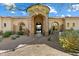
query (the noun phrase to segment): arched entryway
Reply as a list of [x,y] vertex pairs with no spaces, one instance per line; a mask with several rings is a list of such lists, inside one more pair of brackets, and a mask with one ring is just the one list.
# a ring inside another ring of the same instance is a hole
[[[37,4],[33,5],[28,8],[27,9],[27,13],[28,11],[31,16],[31,25],[30,29],[31,27],[30,33],[34,35],[35,32],[36,34],[36,28],[39,27],[39,25],[42,29],[41,28],[41,33],[45,33],[43,34],[48,35],[48,29],[49,31],[48,22],[48,14],[50,10],[51,9],[47,6],[40,4]],[[36,27],[36,26],[37,26],[38,27]]]
[[43,25],[44,20],[44,16],[40,14],[35,16],[34,17],[34,33],[36,34],[40,33],[41,35],[43,32],[43,27],[44,23]]
[[19,31],[24,32],[25,32],[25,24],[22,22],[20,22],[19,25]]
[[36,14],[32,16],[31,25],[31,31],[30,31],[32,35],[33,33],[33,35],[38,33],[39,32],[44,35],[48,35],[48,19],[46,15],[40,14]]
[[42,24],[40,23],[36,23],[35,31],[36,35],[38,33],[42,34]]

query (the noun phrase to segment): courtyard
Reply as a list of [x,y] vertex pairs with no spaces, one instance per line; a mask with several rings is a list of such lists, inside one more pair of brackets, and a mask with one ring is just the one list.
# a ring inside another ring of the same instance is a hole
[[[35,56],[33,55],[37,56],[35,55],[42,56],[46,56],[44,55],[51,56],[58,56],[56,55],[63,56],[61,55],[65,56],[69,56],[71,54],[66,53],[60,45],[59,42],[58,38],[59,40],[59,32],[56,32],[52,34],[53,35],[48,36],[44,36],[40,34],[37,34],[33,36],[34,35],[31,36],[23,35],[19,37],[14,40],[10,40],[12,39],[10,37],[5,39],[4,38],[2,42],[0,42],[0,49],[1,51],[8,50],[10,50],[8,52],[0,53],[0,55],[2,55],[9,56],[7,55],[11,56],[15,55],[19,56],[17,55],[26,56],[31,56],[31,55]],[[19,45],[25,45],[23,47],[17,48]],[[47,39],[51,36],[51,40],[49,40]]]
[[17,49],[16,51],[12,51],[5,53],[1,54],[1,56],[61,56],[59,55],[64,56],[71,56],[69,54],[62,52],[56,49],[52,48],[47,45],[43,44],[36,44],[34,45],[26,45],[25,47]]

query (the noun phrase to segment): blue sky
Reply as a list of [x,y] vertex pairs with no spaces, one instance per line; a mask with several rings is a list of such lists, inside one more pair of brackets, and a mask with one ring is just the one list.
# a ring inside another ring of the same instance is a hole
[[[68,17],[75,16],[79,16],[79,3],[41,3],[44,5],[48,6],[50,9],[50,11],[48,15],[50,17],[61,17],[70,16]],[[24,10],[26,9],[30,6],[34,4],[37,4],[35,3],[0,3],[0,16],[27,16],[30,14]],[[11,10],[8,9],[12,8],[11,9]],[[20,9],[22,10],[19,10]]]

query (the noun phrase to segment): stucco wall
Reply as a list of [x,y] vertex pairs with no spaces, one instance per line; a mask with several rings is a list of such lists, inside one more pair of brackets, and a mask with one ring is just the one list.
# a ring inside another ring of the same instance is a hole
[[50,29],[53,23],[57,22],[59,25],[60,27],[64,22],[65,21],[61,18],[50,18],[48,19],[49,21],[49,29]]
[[24,23],[25,24],[25,28],[29,29],[29,19],[27,18],[25,19],[14,19],[13,24],[14,25],[16,26],[16,31],[19,31],[19,27],[20,23]]
[[[2,29],[3,32],[10,31],[12,30],[12,26],[10,25],[12,25],[11,20],[11,18],[2,18],[2,23],[1,21]],[[5,28],[4,23],[6,23],[6,27]]]
[[[68,18],[65,18],[65,28],[67,29],[71,29],[72,28],[75,30],[79,30],[79,18],[77,17],[72,17]],[[69,27],[68,28],[67,23],[69,23]],[[73,27],[73,23],[75,23],[75,26]]]
[[[18,18],[6,17],[0,17],[0,31],[3,31],[3,33],[7,31],[13,31],[14,30],[13,26],[15,25],[16,29],[15,27],[15,31],[19,31],[19,25],[22,21],[25,25],[25,28],[29,29],[30,30],[31,30],[31,26],[29,25],[31,25],[31,21],[30,20],[32,19],[26,18]],[[4,23],[6,23],[6,27],[5,28]]]
[[[22,18],[24,19],[20,18],[14,18],[4,17],[0,17],[0,31],[6,32],[7,31],[13,31],[13,25],[17,26],[16,27],[16,31],[20,30],[19,29],[19,25],[22,21],[25,25],[25,27],[31,31],[31,29],[34,27],[31,27],[32,22],[30,21],[33,19],[29,18]],[[79,30],[79,17],[65,17],[67,18],[62,19],[64,18],[48,18],[48,24],[49,22],[48,26],[49,24],[49,30],[51,28],[52,24],[52,23],[57,22],[58,22],[58,23],[60,27],[63,23],[65,25],[65,29],[71,29],[72,28],[76,30]],[[6,27],[4,27],[4,23],[6,23]],[[73,23],[75,23],[75,26],[73,28]],[[67,23],[69,23],[69,27],[68,28]]]

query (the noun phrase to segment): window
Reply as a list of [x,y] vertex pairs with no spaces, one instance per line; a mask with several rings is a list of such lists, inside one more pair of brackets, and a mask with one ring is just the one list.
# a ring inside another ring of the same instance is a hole
[[67,23],[67,27],[69,27],[69,23]]
[[6,23],[4,23],[4,27],[6,27]]
[[75,23],[73,23],[73,27],[75,27]]

